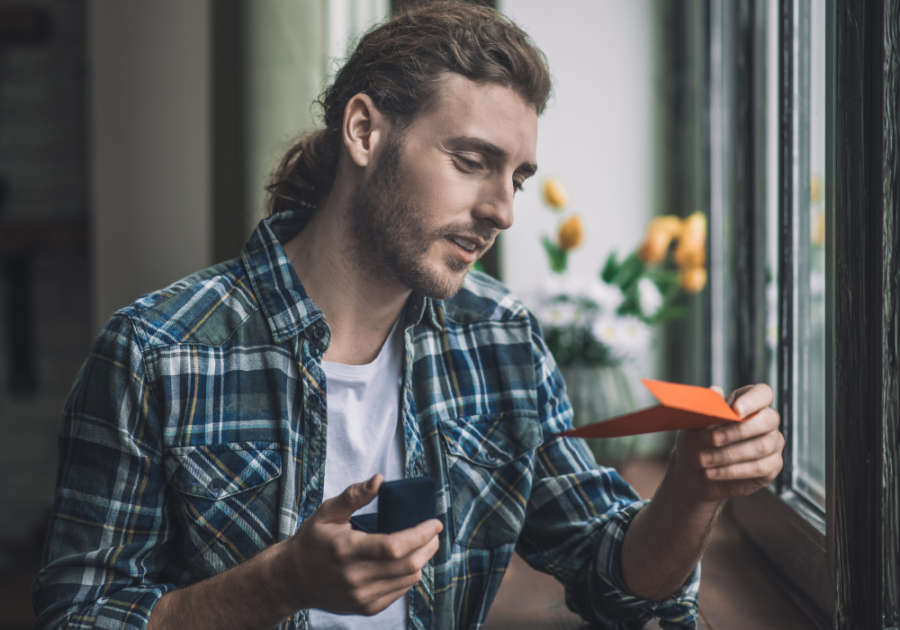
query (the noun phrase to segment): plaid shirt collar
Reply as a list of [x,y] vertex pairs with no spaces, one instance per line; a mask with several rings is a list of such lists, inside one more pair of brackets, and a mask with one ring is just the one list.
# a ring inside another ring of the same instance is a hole
[[[274,214],[260,222],[242,252],[241,257],[253,288],[270,328],[275,342],[281,343],[301,333],[308,327],[324,317],[320,309],[307,294],[282,246],[299,233],[309,221],[309,215],[298,211],[285,211]],[[438,331],[442,330],[442,301],[432,299],[413,292],[407,303],[407,323],[417,325],[424,320]],[[326,348],[330,342],[330,329],[318,341]]]

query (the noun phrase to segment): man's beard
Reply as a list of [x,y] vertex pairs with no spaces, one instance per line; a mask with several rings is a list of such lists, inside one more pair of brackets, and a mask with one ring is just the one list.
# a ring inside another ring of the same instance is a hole
[[379,157],[379,162],[368,181],[359,187],[354,194],[351,207],[352,233],[356,248],[356,260],[366,272],[377,278],[395,280],[417,293],[436,299],[446,299],[456,294],[463,284],[469,265],[453,256],[449,256],[444,260],[448,273],[441,273],[428,265],[428,251],[431,245],[452,235],[474,234],[490,243],[496,235],[496,228],[483,224],[449,224],[430,234],[421,219],[422,213],[408,201],[409,196],[405,190],[401,164],[402,132],[395,130]]

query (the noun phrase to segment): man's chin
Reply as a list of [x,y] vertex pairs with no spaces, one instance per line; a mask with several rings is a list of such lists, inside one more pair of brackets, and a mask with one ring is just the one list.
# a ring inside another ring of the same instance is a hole
[[429,298],[444,300],[455,296],[461,289],[470,268],[466,266],[455,269],[456,265],[448,264],[442,270],[433,270],[417,269],[412,273],[405,273],[404,283],[413,291]]

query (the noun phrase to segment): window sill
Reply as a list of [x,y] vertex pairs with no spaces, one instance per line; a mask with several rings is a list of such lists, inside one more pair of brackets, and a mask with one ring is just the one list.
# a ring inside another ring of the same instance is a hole
[[818,630],[818,626],[808,619],[787,594],[775,582],[756,552],[726,511],[714,530],[712,539],[702,562],[702,572],[700,594],[700,611],[702,619],[710,630],[755,630],[762,628],[773,630]]

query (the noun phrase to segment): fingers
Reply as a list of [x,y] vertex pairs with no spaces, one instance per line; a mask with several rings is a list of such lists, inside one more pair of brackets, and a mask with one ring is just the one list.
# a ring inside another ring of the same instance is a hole
[[390,577],[382,575],[381,567],[371,563],[363,563],[355,566],[347,575],[346,584],[348,589],[347,593],[350,605],[350,611],[356,614],[371,615],[378,613],[414,586],[422,577],[422,570],[427,562],[427,558],[422,564],[401,575]]
[[363,483],[354,484],[348,487],[342,494],[323,502],[319,510],[320,516],[325,522],[340,523],[347,523],[355,511],[371,502],[377,495],[384,478],[381,474],[377,474],[369,480]]
[[404,557],[393,559],[372,561],[373,569],[381,579],[390,579],[413,575],[420,571],[439,549],[440,539],[436,536],[420,547],[415,549]]
[[727,402],[742,419],[770,406],[774,399],[774,394],[771,388],[765,384],[756,384],[758,385],[746,386],[741,388],[732,393]]
[[[371,616],[380,613],[409,591],[415,584],[418,580],[412,583],[402,580],[397,580],[393,589],[386,593],[378,596],[374,600],[360,606],[355,612],[362,615]],[[385,586],[384,584],[379,586]]]
[[367,559],[383,562],[397,560],[404,558],[415,551],[424,547],[433,541],[437,541],[437,537],[444,527],[438,519],[430,519],[414,527],[391,534],[372,534],[367,536],[366,549],[360,551]]
[[773,409],[766,407],[753,416],[742,422],[736,422],[719,425],[708,430],[709,443],[716,448],[745,440],[777,430],[780,424],[780,415]]
[[724,398],[724,393],[721,387],[713,385],[709,388]]
[[751,480],[760,480],[761,485],[766,485],[776,477],[783,465],[781,450],[764,458],[729,465],[705,470],[706,477],[718,481]]
[[430,529],[434,534],[423,545],[414,549],[404,557],[392,557],[413,540],[418,540],[415,535],[408,534],[414,529],[387,535],[361,535],[367,538],[367,543],[376,546],[383,559],[356,562],[352,569],[348,574],[348,582],[357,613],[367,615],[375,614],[385,608],[415,585],[421,579],[423,569],[439,548],[439,539],[437,534],[441,529],[439,521],[429,521]]
[[776,430],[756,437],[721,448],[705,450],[699,454],[700,466],[706,469],[726,466],[739,463],[763,459],[783,450],[785,442],[782,434]]
[[740,388],[734,391],[728,396],[726,397],[726,401],[729,406],[732,406],[735,400],[748,391],[754,386],[748,385]]

